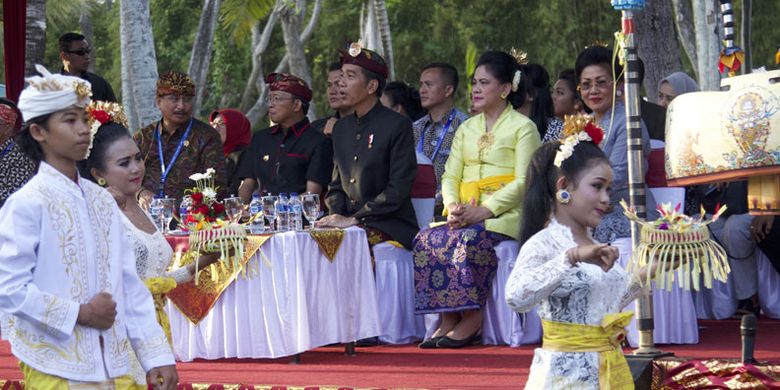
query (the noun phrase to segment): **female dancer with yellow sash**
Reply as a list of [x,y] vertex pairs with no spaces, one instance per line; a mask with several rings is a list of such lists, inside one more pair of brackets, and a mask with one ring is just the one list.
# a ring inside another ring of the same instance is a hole
[[[195,263],[171,271],[167,271],[173,260],[173,251],[161,232],[156,228],[151,218],[139,205],[136,196],[141,187],[141,183],[145,172],[145,165],[139,149],[126,127],[126,120],[121,106],[116,103],[93,101],[87,109],[92,128],[96,130],[88,158],[78,163],[81,175],[109,189],[116,198],[123,200],[121,218],[124,225],[126,234],[135,251],[135,267],[139,277],[150,291],[154,301],[158,321],[165,332],[169,343],[172,342],[168,317],[164,310],[166,300],[164,296],[178,284],[191,280],[195,271]],[[136,359],[131,359],[132,365],[131,373],[141,388],[147,388],[143,372]],[[202,269],[218,260],[219,254],[214,253],[201,255],[198,260],[198,268]]]
[[472,102],[480,114],[464,122],[457,130],[442,178],[442,192],[447,224],[421,231],[414,240],[415,292],[416,313],[441,313],[441,323],[431,337],[420,344],[421,348],[456,348],[479,342],[482,322],[481,308],[485,303],[498,265],[494,247],[503,240],[518,238],[525,180],[525,172],[532,154],[540,146],[540,138],[535,125],[530,119],[514,110],[512,104],[525,95],[519,66],[513,57],[504,52],[490,51],[480,57],[473,77]]
[[601,129],[592,124],[589,115],[567,117],[564,127],[564,140],[545,143],[535,154],[528,170],[528,183],[525,201],[521,237],[522,248],[506,287],[506,302],[517,312],[527,312],[538,305],[537,311],[541,318],[544,332],[542,348],[536,349],[526,389],[633,389],[632,378],[620,346],[632,314],[618,312],[641,293],[639,272],[630,277],[615,261],[620,257],[616,247],[596,242],[591,233],[598,226],[609,206],[612,172],[609,160],[598,145],[604,136]]

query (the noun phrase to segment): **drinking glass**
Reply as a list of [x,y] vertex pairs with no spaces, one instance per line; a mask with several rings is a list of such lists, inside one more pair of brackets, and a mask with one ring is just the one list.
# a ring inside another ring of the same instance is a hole
[[156,227],[160,232],[164,232],[164,214],[163,209],[164,207],[162,203],[160,198],[155,198],[151,201],[149,209],[149,213]]
[[274,232],[274,225],[276,217],[276,213],[275,204],[278,199],[278,196],[268,195],[261,198],[262,202],[263,214],[266,219],[267,223],[267,232]]
[[167,235],[170,231],[169,227],[174,215],[176,208],[176,199],[172,198],[162,198],[158,200],[159,204],[162,208],[163,233]]
[[320,211],[320,199],[318,194],[312,193],[307,193],[301,195],[302,210],[305,217],[309,223],[309,229],[312,230],[314,226],[314,222],[318,219]]
[[237,222],[241,217],[244,209],[244,205],[239,197],[229,197],[224,199],[224,203],[226,215],[229,221],[233,222]]

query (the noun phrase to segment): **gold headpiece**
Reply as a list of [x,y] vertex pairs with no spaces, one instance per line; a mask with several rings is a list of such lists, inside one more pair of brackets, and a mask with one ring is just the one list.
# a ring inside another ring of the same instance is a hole
[[593,119],[590,115],[584,114],[576,114],[574,115],[566,115],[560,141],[561,144],[555,156],[554,165],[560,168],[565,160],[572,155],[575,146],[584,141],[590,141],[599,146],[604,137],[604,133],[602,129],[593,123]]
[[171,71],[161,75],[157,83],[157,95],[162,96],[168,94],[176,94],[188,96],[194,96],[195,92],[195,86],[193,81],[187,74],[173,71]]
[[88,124],[90,128],[91,135],[90,144],[85,158],[88,158],[92,148],[94,138],[97,133],[100,126],[109,122],[114,122],[128,128],[128,121],[122,106],[115,102],[97,101],[93,101],[85,108],[88,115]]
[[593,47],[601,47],[608,48],[609,44],[605,42],[600,40],[597,40],[592,43],[588,45],[585,46],[586,49]]
[[514,47],[512,47],[509,54],[512,56],[519,65],[525,65],[529,63],[528,59],[528,55],[525,51],[519,50]]

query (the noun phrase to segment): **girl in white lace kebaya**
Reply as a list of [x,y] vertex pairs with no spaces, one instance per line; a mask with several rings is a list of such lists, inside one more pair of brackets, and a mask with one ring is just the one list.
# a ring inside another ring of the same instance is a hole
[[[158,319],[166,333],[169,343],[172,342],[167,315],[164,311],[165,301],[165,294],[179,284],[191,280],[195,271],[195,263],[168,272],[173,260],[173,250],[162,234],[155,226],[150,217],[139,205],[136,199],[145,171],[145,165],[139,149],[125,126],[121,124],[123,115],[121,106],[115,103],[92,102],[88,110],[94,121],[93,126],[97,127],[89,157],[78,164],[82,175],[109,189],[115,197],[124,201],[120,205],[122,211],[121,215],[126,234],[134,248],[136,270],[140,278],[151,292],[154,299]],[[219,254],[202,254],[198,260],[198,267],[202,269],[218,260]],[[139,365],[134,361],[132,373],[135,377],[136,382],[145,386],[145,382]]]
[[613,174],[608,159],[597,145],[604,134],[584,117],[567,118],[564,132],[565,140],[546,143],[537,150],[528,169],[528,182],[521,235],[522,248],[506,287],[507,303],[517,312],[527,312],[538,305],[538,313],[542,319],[544,332],[542,348],[536,349],[526,389],[633,389],[633,381],[621,349],[625,326],[630,322],[631,313],[619,313],[622,308],[641,293],[639,277],[629,277],[616,261],[620,255],[615,247],[595,242],[591,232],[598,225],[610,204],[609,192]]

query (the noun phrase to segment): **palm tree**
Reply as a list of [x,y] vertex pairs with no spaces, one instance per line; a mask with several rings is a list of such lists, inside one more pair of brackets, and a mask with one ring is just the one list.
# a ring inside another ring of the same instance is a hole
[[122,0],[120,4],[120,28],[122,75],[122,98],[131,131],[138,129],[143,125],[152,122],[157,118],[159,113],[154,104],[156,84],[158,77],[156,56],[149,9],[149,0]]
[[221,0],[204,0],[203,8],[191,55],[189,66],[188,73],[192,78],[196,87],[193,110],[194,114],[199,112],[207,79],[212,54],[213,40],[218,18]]

